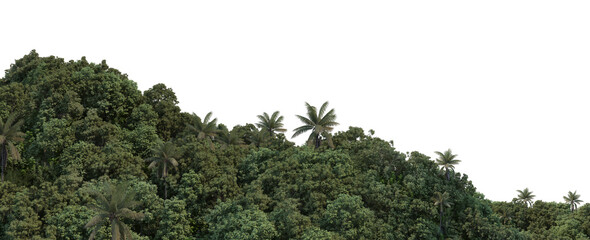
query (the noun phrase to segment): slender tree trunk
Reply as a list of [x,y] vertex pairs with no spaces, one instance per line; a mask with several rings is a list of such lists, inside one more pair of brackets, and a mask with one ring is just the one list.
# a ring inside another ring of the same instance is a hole
[[444,232],[442,224],[442,212],[443,214],[442,209],[439,213],[439,227],[441,235],[441,236],[444,235]]
[[116,234],[117,236],[116,231],[115,225],[116,223],[114,219],[110,221],[111,223],[111,228],[112,240],[119,240],[116,236]]
[[319,135],[316,137],[315,146],[316,149],[320,147],[321,142],[320,135]]
[[166,201],[167,197],[167,185],[166,178],[163,178],[164,180],[163,179],[164,183],[164,190],[165,198],[164,198]]
[[4,174],[7,163],[7,154],[6,143],[3,143],[0,150],[1,152],[1,182],[4,182]]
[[447,168],[446,173],[447,181],[451,181],[450,180],[449,170]]

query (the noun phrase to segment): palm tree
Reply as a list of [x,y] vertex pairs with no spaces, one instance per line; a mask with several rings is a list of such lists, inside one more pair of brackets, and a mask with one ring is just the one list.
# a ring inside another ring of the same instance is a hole
[[248,138],[247,140],[253,145],[257,147],[266,146],[269,137],[268,136],[264,130],[259,130],[253,126],[251,134]]
[[134,191],[128,191],[129,184],[125,182],[121,182],[115,185],[109,184],[105,184],[103,191],[95,191],[91,193],[96,196],[96,204],[88,206],[99,214],[95,216],[84,226],[87,228],[94,228],[88,240],[93,240],[98,230],[105,224],[105,220],[108,220],[111,226],[112,240],[127,239],[132,239],[130,228],[121,220],[127,218],[135,220],[140,220],[145,216],[141,213],[130,210],[139,204],[134,199],[136,195]]
[[535,195],[532,194],[532,191],[529,191],[528,187],[523,190],[517,190],[518,194],[519,192],[518,199],[519,201],[523,202],[528,206],[526,207],[532,206],[533,202],[532,200],[534,199]]
[[179,154],[178,150],[174,144],[170,141],[166,142],[161,142],[152,149],[153,156],[145,160],[151,162],[148,168],[158,168],[161,172],[161,177],[164,183],[164,191],[165,199],[167,199],[167,186],[166,180],[168,173],[168,166],[176,168],[178,165],[176,158],[178,158]]
[[444,231],[442,223],[444,209],[445,207],[449,208],[451,204],[449,201],[450,196],[449,196],[448,192],[445,192],[441,194],[440,192],[435,192],[435,194],[432,198],[433,201],[435,206],[439,207],[438,211],[439,213],[439,226],[441,234],[444,234]]
[[0,118],[0,139],[1,169],[1,181],[4,182],[4,173],[7,166],[8,154],[10,151],[11,156],[16,160],[20,159],[20,155],[14,143],[23,141],[25,134],[19,131],[24,122],[25,121],[21,120],[15,123],[16,114],[10,114],[5,122]]
[[508,211],[505,209],[501,209],[498,211],[500,216],[499,216],[502,221],[503,224],[506,225],[512,220],[512,218]]
[[263,115],[259,115],[257,117],[261,120],[255,125],[257,126],[264,130],[268,131],[270,136],[272,137],[275,133],[276,132],[284,132],[288,131],[283,127],[283,116],[279,116],[279,111],[275,111],[269,118],[269,115],[265,112],[264,111]]
[[310,146],[313,144],[318,149],[324,136],[332,148],[333,146],[332,139],[330,133],[333,129],[333,127],[339,124],[335,121],[336,117],[334,109],[329,110],[331,111],[326,112],[328,105],[327,101],[320,107],[319,113],[315,107],[310,105],[306,102],[307,113],[308,117],[307,118],[299,115],[295,115],[305,124],[299,127],[294,130],[293,138],[307,131],[312,130],[307,142]]
[[187,125],[188,130],[196,134],[198,140],[199,139],[200,140],[208,138],[208,139],[212,140],[216,137],[218,132],[217,125],[217,118],[211,120],[212,114],[212,112],[209,112],[202,121],[201,118],[196,115],[193,115],[196,117],[196,121],[192,125],[188,124]]
[[571,206],[571,210],[572,212],[577,209],[577,205],[583,202],[583,201],[579,199],[580,197],[580,196],[575,190],[573,193],[570,191],[569,191],[567,196],[565,196],[563,197],[566,202]]
[[244,143],[242,139],[237,134],[230,132],[226,126],[222,124],[220,124],[219,129],[219,134],[217,140],[219,142],[220,142],[226,146],[231,145],[243,145]]
[[444,169],[447,180],[450,180],[450,170],[454,170],[455,166],[453,166],[461,162],[461,160],[455,159],[457,156],[456,154],[452,154],[452,153],[451,149],[448,149],[448,150],[443,153],[442,153],[438,151],[434,152],[440,157],[436,159],[437,165],[441,166],[441,170]]

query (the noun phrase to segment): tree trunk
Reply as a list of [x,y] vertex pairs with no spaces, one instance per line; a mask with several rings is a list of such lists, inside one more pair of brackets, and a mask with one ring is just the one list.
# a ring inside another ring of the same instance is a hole
[[164,198],[166,201],[167,197],[167,183],[166,185],[167,181],[166,183],[166,178],[163,178],[164,184],[164,190],[165,198]]
[[117,234],[115,225],[116,223],[114,219],[110,221],[111,223],[111,228],[112,240],[120,240],[117,238]]
[[3,143],[0,150],[1,152],[1,182],[4,182],[4,174],[7,163],[7,154],[6,143]]
[[320,147],[321,141],[320,135],[319,135],[316,137],[315,146],[316,149]]
[[439,213],[439,227],[441,235],[442,237],[444,234],[444,232],[442,224],[442,209]]

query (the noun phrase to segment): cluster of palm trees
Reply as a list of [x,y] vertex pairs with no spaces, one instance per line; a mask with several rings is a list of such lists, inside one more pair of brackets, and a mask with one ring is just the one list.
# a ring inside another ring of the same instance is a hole
[[[439,156],[436,160],[437,165],[441,166],[441,171],[444,171],[447,181],[450,181],[450,176],[451,171],[454,171],[456,165],[462,161],[457,159],[456,160],[457,155],[452,153],[452,149],[449,149],[444,152],[445,153],[437,151],[435,153]],[[437,206],[439,214],[439,230],[441,235],[444,235],[444,230],[442,222],[444,210],[444,208],[448,208],[451,207],[450,196],[448,192],[441,193],[439,192],[435,192],[432,200],[435,206]]]
[[[112,239],[131,238],[129,229],[121,220],[122,218],[141,219],[144,215],[130,210],[137,204],[134,200],[135,194],[131,191],[127,191],[128,185],[123,182],[115,185],[105,185],[102,191],[93,192],[96,197],[96,204],[91,206],[98,214],[87,223],[86,228],[94,228],[90,238],[93,239],[96,234],[96,230],[100,228],[107,218],[111,224]],[[322,141],[327,141],[328,146],[333,147],[331,132],[334,127],[338,125],[334,109],[328,110],[328,102],[326,102],[318,109],[306,102],[307,116],[295,115],[304,124],[294,130],[293,138],[311,130],[307,141],[308,145],[320,148]],[[202,119],[197,116],[194,124],[187,124],[187,129],[194,134],[200,140],[204,140],[210,143],[215,140],[229,145],[234,144],[244,144],[239,136],[232,135],[224,125],[217,123],[217,119],[212,117],[211,111]],[[24,134],[20,131],[23,121],[15,121],[15,115],[11,114],[4,123],[0,118],[0,135],[1,179],[3,183],[9,152],[14,159],[19,159],[20,155],[15,144],[24,140]],[[158,143],[152,150],[153,156],[147,159],[150,169],[157,169],[164,185],[164,198],[167,198],[166,180],[169,168],[175,168],[179,165],[176,159],[181,155],[172,141]],[[252,142],[260,142],[266,137],[273,137],[279,132],[286,132],[283,122],[283,118],[278,110],[270,115],[266,112],[258,116],[259,122],[255,124],[261,130],[253,136]],[[449,182],[451,178],[451,174],[460,160],[456,159],[457,155],[449,149],[444,152],[435,151],[438,156],[436,162],[440,167]],[[441,234],[445,234],[442,223],[444,209],[451,206],[450,197],[447,192],[442,193],[436,192],[432,199],[439,212],[440,228]],[[518,201],[525,203],[527,207],[532,206],[535,195],[526,187],[524,190],[518,190]],[[581,203],[580,196],[576,191],[570,192],[563,199],[571,206],[571,212],[577,209],[577,205]]]
[[[457,159],[456,160],[457,155],[452,153],[451,149],[449,149],[443,153],[438,151],[434,152],[438,155],[436,162],[441,168],[441,170],[444,170],[447,180],[450,180],[450,175],[451,171],[454,171],[456,165],[462,161]],[[527,207],[531,207],[533,204],[533,200],[535,196],[532,191],[526,188],[522,190],[517,190],[518,194],[517,201],[524,203]],[[578,205],[583,202],[580,198],[580,195],[575,191],[573,192],[569,191],[567,195],[562,197],[566,203],[570,205],[570,209],[572,212],[576,210]],[[436,206],[440,205],[441,207],[440,212],[442,220],[442,201],[444,194],[437,192],[434,197]]]
[[[580,195],[575,190],[574,192],[568,191],[567,195],[562,197],[564,200],[570,207],[571,212],[577,210],[577,206],[583,202],[580,198]],[[533,200],[535,196],[531,193],[533,192],[526,188],[522,190],[517,190],[518,194],[519,193],[517,197],[517,201],[520,202],[524,203],[527,207],[531,207],[533,204]]]
[[[305,104],[307,111],[307,117],[296,115],[303,125],[295,129],[292,137],[294,138],[305,132],[312,131],[308,138],[307,144],[316,148],[320,147],[322,141],[326,140],[329,146],[334,147],[332,141],[331,132],[336,125],[337,127],[335,109],[328,110],[328,103],[327,101],[318,109],[306,102]],[[230,145],[233,144],[239,145],[243,143],[239,136],[232,135],[227,128],[221,124],[218,126],[216,118],[212,119],[212,112],[210,112],[202,119],[196,115],[194,124],[187,124],[187,130],[195,134],[198,140],[204,139],[211,143],[214,140]],[[261,115],[257,115],[259,122],[255,125],[260,128],[252,137],[251,142],[258,146],[264,137],[273,137],[278,133],[287,131],[284,127],[283,121],[284,117],[280,115],[280,111],[276,111],[270,115],[265,112]]]

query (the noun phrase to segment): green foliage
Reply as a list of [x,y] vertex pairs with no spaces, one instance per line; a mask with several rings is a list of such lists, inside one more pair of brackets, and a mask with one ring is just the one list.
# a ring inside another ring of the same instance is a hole
[[359,196],[352,196],[345,194],[340,194],[336,199],[328,204],[325,212],[320,220],[320,226],[324,229],[335,232],[346,239],[384,239],[389,238],[379,233],[383,229],[382,223],[378,222],[373,211],[363,206],[364,204],[362,200]]
[[278,239],[298,239],[303,233],[305,229],[311,226],[311,222],[310,218],[302,214],[301,213],[298,208],[300,205],[297,199],[293,199],[289,198],[282,201],[277,204],[273,210],[269,215],[269,218],[274,224],[278,233]]
[[3,227],[3,231],[5,235],[5,239],[31,239],[40,237],[42,223],[38,215],[35,211],[33,202],[31,200],[29,191],[25,190],[20,192],[17,192],[12,200],[9,204],[10,208],[11,208],[7,216],[7,223]]
[[206,221],[209,223],[209,234],[205,236],[208,239],[271,239],[278,235],[273,224],[268,218],[265,213],[254,207],[243,207],[235,201],[228,201],[226,202],[218,203],[212,211],[205,216]]
[[194,122],[191,124],[187,124],[187,130],[196,136],[198,140],[206,139],[210,141],[214,139],[218,135],[219,131],[217,127],[217,118],[211,119],[212,115],[212,112],[209,112],[202,121],[198,115],[194,115]]
[[136,193],[133,190],[129,191],[129,184],[125,182],[120,182],[115,185],[109,183],[105,183],[101,190],[92,192],[96,200],[95,204],[88,207],[96,212],[93,218],[89,220],[85,227],[93,229],[89,239],[94,239],[98,230],[106,221],[111,227],[111,231],[112,239],[123,239],[132,238],[131,230],[123,221],[123,219],[141,220],[145,215],[131,210],[139,204],[135,200]]
[[445,170],[445,173],[447,180],[450,180],[450,171],[455,169],[455,165],[456,165],[462,161],[454,158],[458,157],[457,156],[456,154],[452,154],[452,153],[451,149],[448,149],[448,150],[443,153],[442,153],[438,151],[434,152],[440,157],[436,159],[436,163],[443,169]]
[[274,132],[284,132],[288,131],[284,128],[283,129],[284,124],[282,122],[284,118],[283,117],[283,116],[278,115],[281,113],[279,111],[275,111],[272,115],[273,116],[270,116],[265,112],[261,115],[256,116],[261,120],[255,125],[257,126],[268,133],[270,136],[274,136],[276,133]]
[[300,115],[296,115],[298,118],[304,125],[301,126],[293,130],[294,131],[293,138],[303,133],[308,131],[312,131],[308,139],[307,143],[311,146],[315,146],[315,148],[319,148],[323,139],[326,139],[329,145],[333,147],[332,137],[330,133],[333,129],[334,126],[339,125],[336,121],[336,116],[334,108],[327,112],[328,102],[326,101],[320,108],[319,113],[316,107],[309,105],[311,104],[306,103],[307,113],[307,118]]
[[171,240],[180,239],[187,239],[191,236],[192,232],[189,221],[190,217],[186,210],[186,204],[184,200],[176,199],[165,200],[163,211],[160,214],[162,217],[157,234],[156,233],[155,239]]
[[532,200],[534,199],[535,195],[532,194],[532,191],[529,191],[528,187],[523,190],[517,190],[518,194],[518,200],[524,203],[528,206],[532,206],[533,202]]
[[[160,82],[144,92],[144,96],[146,103],[150,105],[157,114],[157,118],[155,119],[158,133],[160,138],[167,141],[173,138],[177,135],[184,129],[185,125],[183,122],[183,117],[177,104],[179,103],[173,90],[167,87]],[[140,110],[148,113],[148,116],[141,116],[144,118],[149,119],[153,119],[151,114],[149,114],[149,110]],[[136,120],[139,116],[135,115],[134,117]]]
[[218,131],[218,136],[216,139],[219,143],[223,144],[224,148],[230,145],[236,145],[241,146],[245,145],[243,140],[238,134],[233,131],[230,132],[226,126],[222,124],[219,124]]
[[70,205],[72,206],[67,206],[61,211],[49,216],[47,222],[48,226],[46,229],[46,234],[49,238],[56,239],[65,239],[69,240],[80,239],[88,239],[90,234],[83,226],[94,216],[94,212],[84,206],[76,205]]
[[156,146],[152,151],[153,156],[145,160],[150,163],[148,167],[151,169],[156,169],[159,173],[164,182],[164,198],[167,199],[167,194],[166,177],[167,179],[169,169],[172,169],[178,167],[178,163],[176,159],[180,156],[177,147],[172,142],[168,141],[169,142],[159,142]]
[[24,141],[24,136],[25,134],[20,131],[21,126],[23,125],[24,121],[16,121],[16,115],[12,114],[4,121],[0,118],[0,154],[1,176],[1,181],[4,181],[5,170],[7,166],[9,152],[12,158],[16,160],[20,159],[20,154],[15,145],[16,142]]
[[334,109],[328,110],[328,101],[318,109],[306,103],[307,116],[296,116],[304,125],[294,130],[294,136],[310,131],[308,146],[297,146],[285,138],[280,112],[258,115],[258,121],[229,128],[208,114],[204,118],[180,111],[175,93],[163,84],[156,84],[142,94],[128,77],[104,62],[91,64],[84,58],[67,62],[54,56],[41,57],[33,50],[10,66],[0,81],[0,115],[2,154],[7,179],[0,183],[0,239],[87,239],[94,232],[97,239],[124,237],[138,239],[439,239],[443,231],[446,239],[587,239],[590,234],[590,205],[578,206],[582,202],[575,191],[564,198],[568,203],[531,202],[534,196],[528,189],[520,191],[522,197],[511,202],[491,202],[479,193],[466,175],[453,171],[458,161],[450,150],[437,154],[437,161],[419,152],[401,153],[395,149],[393,142],[374,137],[374,131],[355,127],[332,135],[331,131],[337,123]]
[[55,161],[62,153],[65,149],[73,145],[76,140],[75,129],[71,126],[69,120],[53,118],[47,122],[43,123],[42,130],[37,136],[35,140],[31,145],[31,152],[35,153],[34,156],[44,162]]
[[319,228],[314,226],[313,226],[306,229],[301,238],[303,240],[339,240],[344,239],[336,233],[335,233],[325,230]]
[[572,212],[577,209],[577,205],[583,202],[580,198],[580,195],[575,191],[573,192],[569,191],[567,196],[565,196],[563,197],[567,204],[568,203],[570,205],[571,209]]

